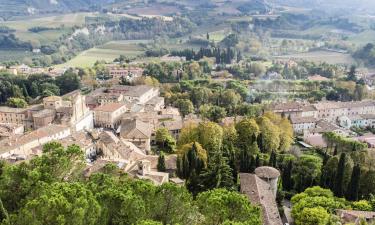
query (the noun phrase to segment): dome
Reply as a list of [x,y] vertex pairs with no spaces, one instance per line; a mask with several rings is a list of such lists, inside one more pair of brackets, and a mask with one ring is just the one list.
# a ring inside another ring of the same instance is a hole
[[267,179],[271,179],[278,178],[280,176],[280,172],[276,169],[272,167],[263,166],[255,169],[255,173],[258,177]]

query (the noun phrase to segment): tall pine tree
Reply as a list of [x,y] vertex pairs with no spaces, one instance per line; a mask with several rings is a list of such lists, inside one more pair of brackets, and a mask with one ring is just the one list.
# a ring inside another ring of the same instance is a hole
[[345,153],[341,153],[337,169],[335,181],[334,190],[333,190],[336,196],[339,197],[343,197],[344,187],[344,174],[346,158],[346,154]]
[[348,185],[346,196],[347,199],[351,201],[356,201],[358,200],[358,196],[360,183],[361,169],[359,164],[356,164],[353,168],[351,179]]

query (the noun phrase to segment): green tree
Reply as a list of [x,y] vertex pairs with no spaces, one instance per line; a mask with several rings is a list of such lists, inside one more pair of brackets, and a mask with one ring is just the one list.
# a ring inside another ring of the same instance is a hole
[[312,208],[304,208],[301,213],[300,217],[302,218],[296,221],[296,225],[327,225],[330,217],[330,214],[322,207],[316,207]]
[[[303,192],[296,195],[292,197],[291,201],[293,205],[292,211],[292,215],[297,225],[314,224],[322,224],[326,225],[328,223],[329,215],[333,214],[336,209],[344,209],[348,208],[344,199],[339,199],[334,197],[333,193],[328,189],[324,189],[320,187],[316,186],[314,187],[308,188]],[[319,207],[319,210],[313,209]],[[321,223],[325,221],[327,223]],[[328,218],[325,217],[328,215]]]
[[231,167],[227,164],[227,159],[221,155],[223,154],[219,152],[216,152],[210,159],[207,168],[202,173],[199,178],[200,182],[201,189],[206,190],[211,190],[217,188],[225,188],[229,190],[233,190],[234,189],[234,185],[233,181],[234,181]]
[[371,205],[368,201],[364,200],[359,200],[361,201],[352,202],[352,207],[354,210],[365,211],[373,211],[373,209]]
[[222,146],[223,136],[223,128],[219,125],[217,123],[211,122],[201,122],[198,126],[198,130],[199,142],[203,147],[210,154],[220,150]]
[[176,143],[175,139],[172,136],[169,132],[167,128],[163,127],[157,129],[155,137],[155,140],[161,150],[167,153],[173,153],[175,149]]
[[[254,119],[245,119],[237,123],[235,127],[238,135],[238,147],[241,149],[246,149],[250,150],[250,145],[251,147],[255,141],[256,142],[258,136],[260,131],[258,125]],[[258,153],[256,152],[251,152],[252,155]],[[257,150],[255,149],[251,149],[252,150]]]
[[206,150],[202,148],[202,147],[199,143],[195,142],[189,144],[187,144],[181,147],[179,151],[177,167],[178,167],[178,175],[183,178],[188,179],[195,173],[195,175],[199,175],[202,170],[207,167],[207,154]]
[[159,158],[158,156],[158,161],[157,168],[159,172],[165,172],[166,170],[165,157],[163,153],[160,153]]
[[24,99],[20,98],[9,98],[6,103],[9,107],[20,108],[25,108],[29,105],[27,103]]
[[294,182],[298,191],[301,191],[308,187],[310,187],[318,183],[321,175],[322,160],[320,157],[312,155],[303,155],[298,158],[298,159],[293,168],[293,172]]
[[359,196],[360,181],[361,173],[361,169],[359,164],[356,164],[353,169],[351,179],[348,186],[346,194],[346,198],[349,200],[353,201],[357,201]]
[[264,152],[269,152],[276,151],[279,149],[280,145],[280,131],[278,127],[272,123],[270,119],[266,117],[262,117],[260,118],[259,119],[259,125],[261,134],[261,143],[262,141],[261,147],[262,145],[261,151]]
[[197,224],[199,218],[198,214],[198,210],[193,204],[192,197],[190,193],[183,187],[179,187],[169,183],[167,183],[157,187],[155,193],[155,197],[153,201],[151,206],[152,210],[151,214],[151,218],[157,221],[161,221],[163,225],[164,224],[180,224],[182,225]]
[[174,104],[174,106],[178,108],[183,116],[185,116],[193,112],[194,112],[194,107],[191,101],[187,99],[178,99]]
[[5,209],[1,199],[0,200],[0,224],[9,225],[9,216],[7,210]]
[[77,90],[81,87],[79,76],[71,70],[67,70],[63,75],[56,78],[56,83],[60,89],[61,94],[63,95],[72,91]]
[[293,168],[293,162],[291,159],[286,166],[285,165],[282,174],[282,181],[283,187],[286,191],[290,191],[292,190],[294,185],[293,184],[292,174]]
[[164,225],[160,222],[159,222],[151,220],[143,220],[139,222],[138,221],[137,225]]
[[343,196],[344,192],[344,175],[345,167],[346,155],[345,153],[341,153],[337,169],[336,177],[335,182],[334,192],[336,196],[341,197]]
[[258,225],[262,225],[261,215],[261,211],[259,207],[251,205],[249,201],[245,196],[240,194],[236,192],[229,191],[224,189],[215,189],[210,191],[204,192],[199,194],[196,199],[197,205],[204,218],[202,224],[207,225],[221,224],[226,221],[228,225],[228,222],[247,222],[246,224]]
[[19,212],[14,222],[19,225],[28,224],[40,224],[53,225],[58,224],[85,225],[96,224],[100,215],[101,208],[91,191],[86,188],[81,184],[77,183],[54,183],[52,184],[42,184],[37,192],[37,196],[28,200],[23,208]]
[[273,152],[272,150],[270,157],[268,165],[275,168],[277,167],[277,155],[274,150]]

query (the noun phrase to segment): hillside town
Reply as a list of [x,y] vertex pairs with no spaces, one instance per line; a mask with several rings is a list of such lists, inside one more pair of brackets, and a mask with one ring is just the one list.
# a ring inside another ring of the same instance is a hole
[[[104,169],[110,164],[114,165],[122,172],[135,179],[151,181],[155,186],[170,183],[182,186],[191,179],[180,174],[179,153],[173,151],[165,155],[158,152],[159,132],[164,129],[173,140],[178,140],[185,129],[209,122],[206,118],[193,112],[182,113],[182,108],[170,103],[166,104],[165,90],[161,96],[160,87],[145,84],[127,85],[120,85],[121,81],[131,82],[144,77],[144,68],[138,67],[122,68],[110,63],[106,68],[111,79],[107,79],[101,86],[83,94],[80,90],[74,90],[61,96],[53,95],[44,97],[37,103],[21,108],[6,106],[0,106],[0,158],[12,164],[26,162],[44,154],[44,145],[53,142],[59,143],[64,147],[77,146],[83,151],[85,159],[84,177],[88,177]],[[263,110],[285,119],[290,125],[295,142],[291,143],[293,150],[304,151],[316,148],[329,148],[331,144],[326,136],[328,132],[362,143],[369,148],[375,147],[375,135],[370,132],[375,126],[375,100],[369,100],[345,102],[324,100],[315,102],[303,101],[277,101],[265,104]],[[281,173],[269,159],[271,164],[265,163],[253,165],[254,169],[245,169],[239,174],[240,192],[248,196],[249,202],[261,206],[263,223],[268,225],[294,224],[294,220],[291,214],[291,205],[287,201],[282,203],[283,213],[279,214],[278,201],[278,183]],[[336,215],[348,222],[360,221],[363,217],[368,221],[374,220],[375,213],[337,208]],[[219,124],[225,128],[248,123],[246,116],[234,115],[220,118]],[[31,76],[35,70],[22,65],[11,69],[13,76],[20,74]],[[321,76],[315,75],[311,77],[316,82],[323,82],[327,80],[316,80]],[[62,71],[63,74],[56,75],[49,71],[49,77],[61,76],[67,71]],[[356,132],[356,129],[369,129],[368,133]],[[162,157],[163,168],[160,167]],[[249,171],[254,173],[243,173]]]
[[130,0],[0,0],[0,225],[375,225],[375,3],[368,0],[232,0],[228,1],[204,0]]

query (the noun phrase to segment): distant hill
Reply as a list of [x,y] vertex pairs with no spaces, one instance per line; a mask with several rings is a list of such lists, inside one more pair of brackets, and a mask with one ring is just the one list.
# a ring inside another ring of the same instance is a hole
[[374,13],[375,11],[375,1],[371,0],[267,0],[267,2],[278,5],[284,5],[294,7],[310,8],[317,9],[323,9],[329,11],[335,11],[344,9],[365,12],[370,12]]
[[25,15],[40,14],[58,12],[64,12],[81,11],[94,10],[99,7],[106,4],[114,2],[114,0],[0,0],[0,17],[4,20],[6,20],[13,16],[20,16]]

